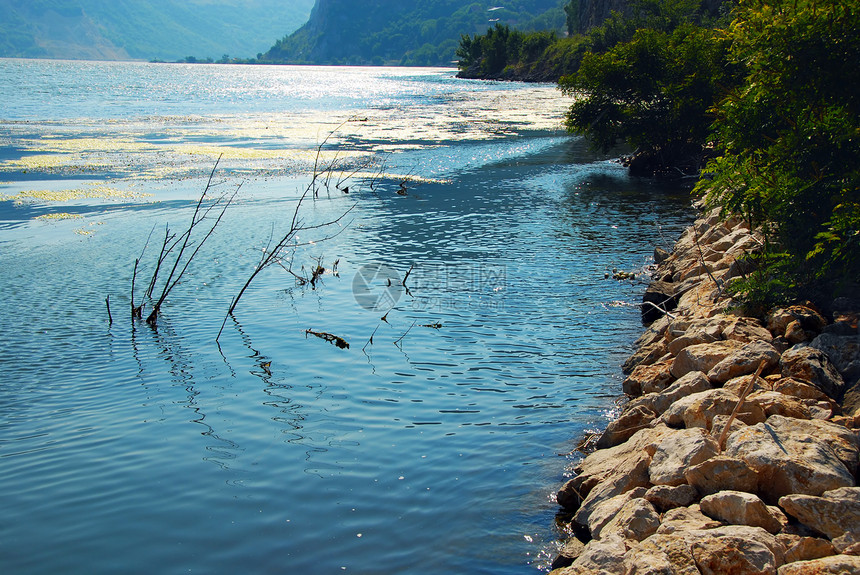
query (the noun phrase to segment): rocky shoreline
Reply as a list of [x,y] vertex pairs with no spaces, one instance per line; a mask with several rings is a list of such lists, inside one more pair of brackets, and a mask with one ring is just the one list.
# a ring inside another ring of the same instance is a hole
[[552,575],[637,574],[763,574],[860,573],[860,431],[860,339],[858,302],[840,298],[824,312],[807,303],[770,311],[765,318],[746,317],[733,309],[721,288],[730,279],[746,272],[738,256],[758,249],[762,239],[741,220],[721,221],[717,212],[707,213],[682,234],[671,254],[657,251],[658,269],[643,301],[643,319],[649,327],[637,342],[638,350],[624,365],[624,391],[629,399],[618,416],[594,442],[595,449],[574,468],[576,474],[556,495],[573,535],[553,564]]

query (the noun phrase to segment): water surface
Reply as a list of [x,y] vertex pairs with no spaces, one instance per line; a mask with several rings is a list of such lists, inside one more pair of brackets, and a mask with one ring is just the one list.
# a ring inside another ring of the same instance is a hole
[[[0,311],[0,497],[5,519],[0,530],[0,570],[6,573],[336,573],[531,573],[547,568],[556,544],[554,493],[564,480],[574,438],[603,424],[620,389],[619,368],[639,330],[637,302],[644,285],[605,279],[607,271],[645,267],[655,245],[668,245],[689,216],[684,192],[628,177],[622,168],[558,129],[566,100],[551,86],[465,82],[446,70],[201,66],[2,60],[0,64],[0,291],[3,295]],[[142,278],[149,278],[165,226],[181,234],[218,157],[211,193],[241,191],[164,306],[156,329],[128,317],[132,271],[139,257]],[[336,162],[335,181],[358,170],[346,195],[331,185],[302,205],[301,216],[309,226],[348,214],[335,229],[303,232],[290,263],[300,276],[320,264],[331,270],[312,288],[275,265],[259,275],[215,344],[227,307],[271,240],[286,229],[317,158]],[[381,263],[394,277],[359,275],[380,304],[370,311],[355,298],[356,276]],[[306,332],[334,334],[350,344],[344,350]]]

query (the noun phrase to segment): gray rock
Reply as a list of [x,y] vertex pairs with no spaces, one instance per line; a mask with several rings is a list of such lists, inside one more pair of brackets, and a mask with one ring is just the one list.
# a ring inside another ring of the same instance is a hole
[[727,526],[702,533],[692,546],[693,555],[697,566],[703,575],[713,574],[758,573],[771,573],[784,563],[784,546],[772,535],[760,528],[743,526]]
[[767,419],[767,423],[781,435],[794,436],[808,435],[815,437],[827,444],[852,475],[857,473],[860,462],[860,436],[857,432],[828,421],[814,420],[801,420],[776,415]]
[[788,325],[794,321],[798,321],[801,325],[802,329],[812,332],[818,333],[826,326],[827,321],[821,314],[809,307],[800,305],[796,305],[785,308],[778,308],[771,311],[766,318],[766,324],[769,331],[775,336],[781,336],[785,334]]
[[573,570],[579,568],[584,568],[592,570],[597,573],[620,573],[624,557],[628,549],[625,539],[619,536],[591,540],[586,546],[582,554],[575,560],[571,566],[561,572],[566,573],[574,573],[579,574],[584,572]]
[[840,373],[844,375],[850,371],[860,360],[860,335],[844,336],[840,336],[829,333],[822,333],[813,340],[809,347],[820,350],[828,356],[834,366]]
[[[644,540],[636,547],[628,551],[623,564],[624,569],[613,572],[627,574],[640,573],[639,567],[646,573],[660,573],[694,575],[700,574],[730,575],[775,574],[777,568],[784,563],[784,547],[774,536],[759,528],[740,526],[729,526],[705,530],[680,531],[669,534],[658,533]],[[655,566],[662,566],[664,570],[656,571],[648,570],[647,560]]]
[[553,562],[552,561],[551,569],[558,569],[564,567],[570,566],[576,558],[582,554],[585,548],[585,544],[576,537],[572,537],[566,541],[559,553]]
[[637,397],[641,395],[646,388],[651,391],[661,390],[669,386],[674,378],[669,371],[673,361],[669,360],[647,365],[639,365],[633,371],[622,383],[622,387],[625,394],[632,397]]
[[722,337],[726,339],[740,341],[745,343],[760,340],[770,342],[773,336],[762,324],[758,319],[747,317],[739,317],[735,319],[723,329]]
[[574,520],[582,525],[587,527],[593,538],[599,538],[604,527],[606,525],[616,517],[624,506],[633,499],[642,498],[646,492],[645,487],[638,487],[622,494],[607,498],[601,501],[596,501],[591,511],[587,516],[580,514],[578,521],[575,515]]
[[838,401],[842,396],[844,385],[843,379],[830,360],[822,351],[808,346],[798,345],[783,353],[781,359],[782,373],[784,377],[792,377],[809,382],[830,397]]
[[677,356],[681,350],[692,345],[696,345],[716,342],[720,340],[723,329],[723,327],[719,322],[712,320],[707,320],[699,325],[690,326],[683,334],[669,342],[668,346],[668,350],[673,356]]
[[836,550],[830,542],[823,538],[786,534],[781,534],[776,537],[786,548],[785,558],[786,564],[801,561],[806,561],[830,556],[836,554]]
[[[573,469],[578,475],[568,482],[569,487],[584,497],[588,496],[593,488],[600,483],[618,476],[622,477],[632,475],[641,463],[643,454],[650,463],[650,454],[656,450],[656,446],[663,438],[674,431],[664,425],[651,428],[646,428],[636,433],[627,441],[622,444],[608,449],[598,450],[590,454]],[[647,481],[647,466],[644,473]]]

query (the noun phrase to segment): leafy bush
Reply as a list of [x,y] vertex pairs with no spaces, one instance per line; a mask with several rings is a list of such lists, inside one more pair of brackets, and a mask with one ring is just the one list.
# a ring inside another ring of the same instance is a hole
[[[746,68],[744,81],[716,106],[715,136],[721,155],[711,162],[697,189],[706,193],[710,204],[723,207],[724,212],[740,214],[762,228],[772,241],[762,259],[759,279],[746,282],[746,298],[753,303],[775,298],[827,296],[860,280],[860,96],[860,69],[856,66],[860,58],[860,7],[856,1],[828,0],[742,1],[728,32],[731,40],[730,61]],[[782,286],[782,290],[758,289],[769,284]]]
[[726,65],[727,43],[722,32],[688,23],[668,32],[651,29],[638,29],[630,41],[619,44],[602,54],[586,53],[577,73],[561,79],[559,83],[563,92],[576,98],[567,116],[566,125],[573,132],[586,135],[594,147],[607,152],[622,142],[647,155],[651,165],[658,170],[683,167],[697,171],[712,119],[707,111],[717,99],[723,86],[734,81],[732,68]]

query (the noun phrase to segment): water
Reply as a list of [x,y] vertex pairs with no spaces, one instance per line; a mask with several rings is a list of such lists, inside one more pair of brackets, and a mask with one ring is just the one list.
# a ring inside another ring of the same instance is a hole
[[[7,573],[338,573],[533,573],[547,568],[557,544],[554,493],[564,480],[574,438],[603,424],[620,389],[620,365],[639,331],[637,302],[644,285],[603,279],[608,270],[642,268],[656,244],[667,246],[689,216],[685,192],[626,176],[624,170],[558,129],[566,100],[552,87],[458,81],[448,70],[202,66],[0,60],[0,334],[0,504],[0,571]],[[128,319],[134,259],[142,258],[135,299],[140,302],[166,226],[181,234],[219,156],[212,194],[242,190],[164,304],[156,329]],[[320,157],[337,163],[329,186],[303,204],[300,214],[308,226],[345,216],[335,228],[302,231],[291,269],[305,277],[318,263],[331,270],[312,288],[276,265],[259,274],[215,343],[228,306],[271,239],[286,230],[321,144],[332,130]],[[347,350],[307,333],[308,329],[344,338]],[[333,186],[355,171],[349,195]]]

